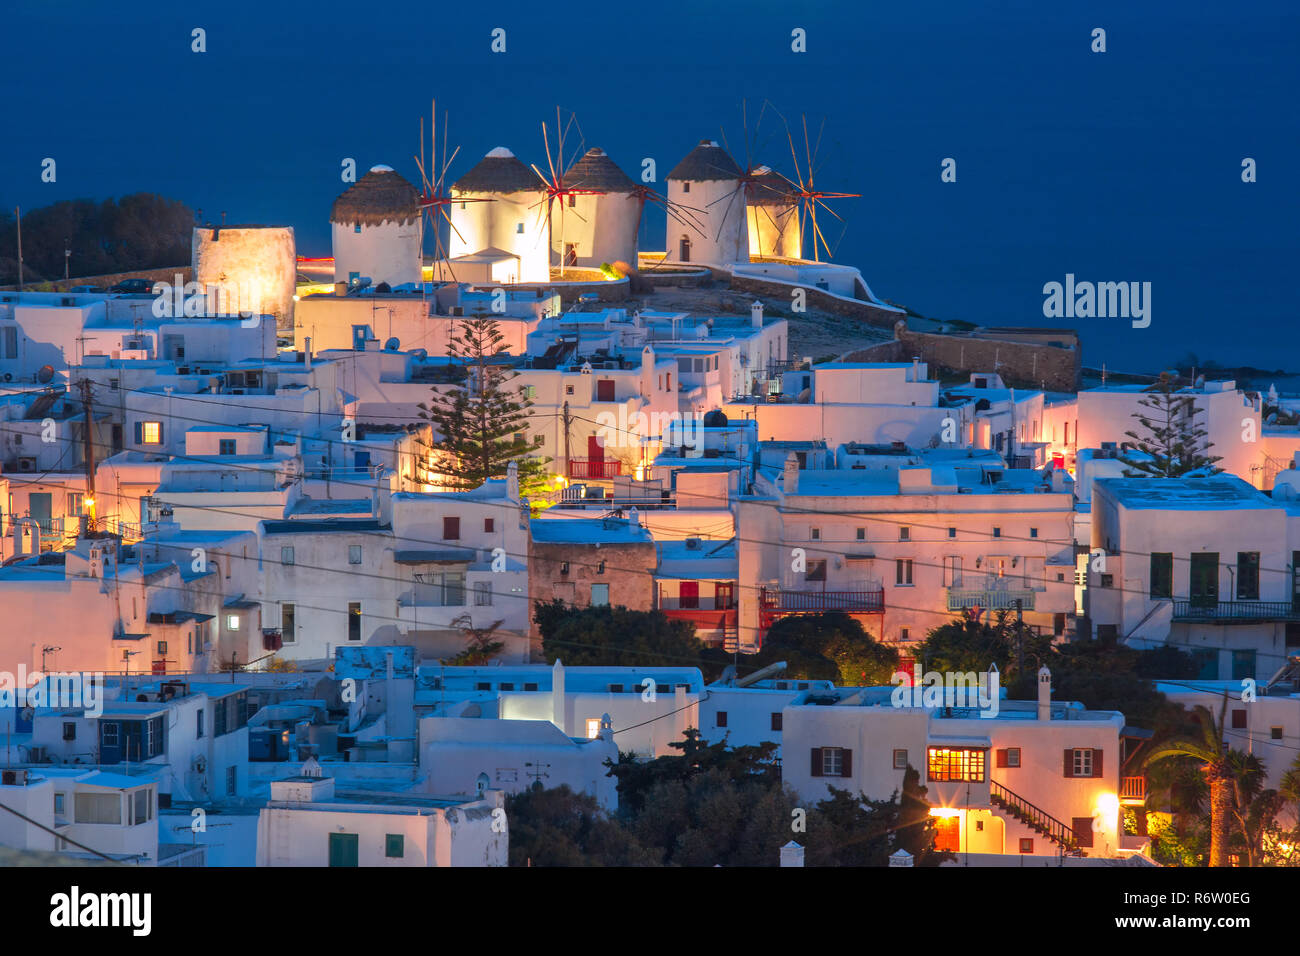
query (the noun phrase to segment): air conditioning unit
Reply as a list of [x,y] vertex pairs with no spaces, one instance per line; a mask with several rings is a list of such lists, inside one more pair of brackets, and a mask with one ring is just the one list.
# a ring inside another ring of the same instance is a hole
[[0,771],[0,785],[9,786],[26,786],[28,781],[28,772],[24,769],[16,769],[14,770],[6,770]]
[[464,312],[464,308],[461,306],[453,306],[450,311],[452,316],[459,317],[463,317],[465,313]]
[[37,463],[35,458],[31,457],[19,457],[17,463],[19,472],[29,473],[33,473],[37,471]]

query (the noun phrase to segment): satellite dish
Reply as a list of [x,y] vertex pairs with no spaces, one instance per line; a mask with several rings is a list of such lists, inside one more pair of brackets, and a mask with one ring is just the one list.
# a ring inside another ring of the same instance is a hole
[[390,337],[385,344],[385,349],[391,351],[397,351],[400,347],[400,340],[396,337]]
[[3,377],[5,382],[9,382],[12,381],[13,377],[12,373],[6,372]]
[[41,367],[37,373],[37,380],[42,384],[50,382],[54,375],[54,368],[48,364]]

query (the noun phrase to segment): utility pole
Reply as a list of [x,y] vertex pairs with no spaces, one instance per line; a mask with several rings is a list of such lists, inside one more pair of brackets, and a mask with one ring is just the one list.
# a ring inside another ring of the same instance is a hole
[[1017,679],[1023,672],[1023,599],[1018,599],[1015,601],[1017,614]]
[[21,292],[23,288],[23,261],[21,235],[21,211],[19,206],[15,206],[15,214],[17,230],[17,249],[18,271],[18,291]]
[[65,238],[65,274],[64,278],[66,282],[69,278],[69,263],[71,251],[70,244],[70,239]]
[[565,470],[564,477],[567,481],[571,473],[570,442],[570,430],[571,418],[569,408],[569,404],[566,399],[563,405],[563,425],[564,433],[563,437]]
[[85,451],[85,464],[87,487],[87,493],[83,503],[90,512],[87,516],[88,531],[93,532],[97,530],[95,487],[95,468],[94,445],[92,430],[94,423],[92,407],[92,384],[89,379],[81,378],[78,383],[82,396],[85,419],[83,430],[83,443]]

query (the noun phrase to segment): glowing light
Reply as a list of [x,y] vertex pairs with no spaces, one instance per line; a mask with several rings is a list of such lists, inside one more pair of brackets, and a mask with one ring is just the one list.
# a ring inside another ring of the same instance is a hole
[[1097,810],[1108,818],[1117,813],[1120,805],[1118,794],[1110,793],[1106,793],[1101,795],[1098,799]]
[[954,808],[931,808],[929,812],[930,816],[942,818],[957,817],[961,816],[962,810]]

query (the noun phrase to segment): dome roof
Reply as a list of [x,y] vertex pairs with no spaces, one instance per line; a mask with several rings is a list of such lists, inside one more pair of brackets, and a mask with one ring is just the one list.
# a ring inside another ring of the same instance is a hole
[[389,221],[404,225],[420,217],[420,195],[414,186],[398,173],[387,167],[376,166],[336,199],[331,210],[330,222],[342,224],[380,225]]
[[507,193],[526,191],[543,191],[543,186],[536,173],[504,147],[497,147],[491,151],[471,169],[452,184],[452,190],[463,192]]
[[564,174],[562,183],[564,187],[599,190],[610,192],[633,192],[637,187],[633,180],[629,177],[599,148],[591,148]]
[[797,189],[781,175],[770,169],[763,167],[754,178],[748,188],[748,203],[752,206],[789,206],[798,202]]
[[707,181],[738,180],[743,176],[743,172],[730,155],[716,141],[703,140],[670,172],[667,178],[671,180]]

